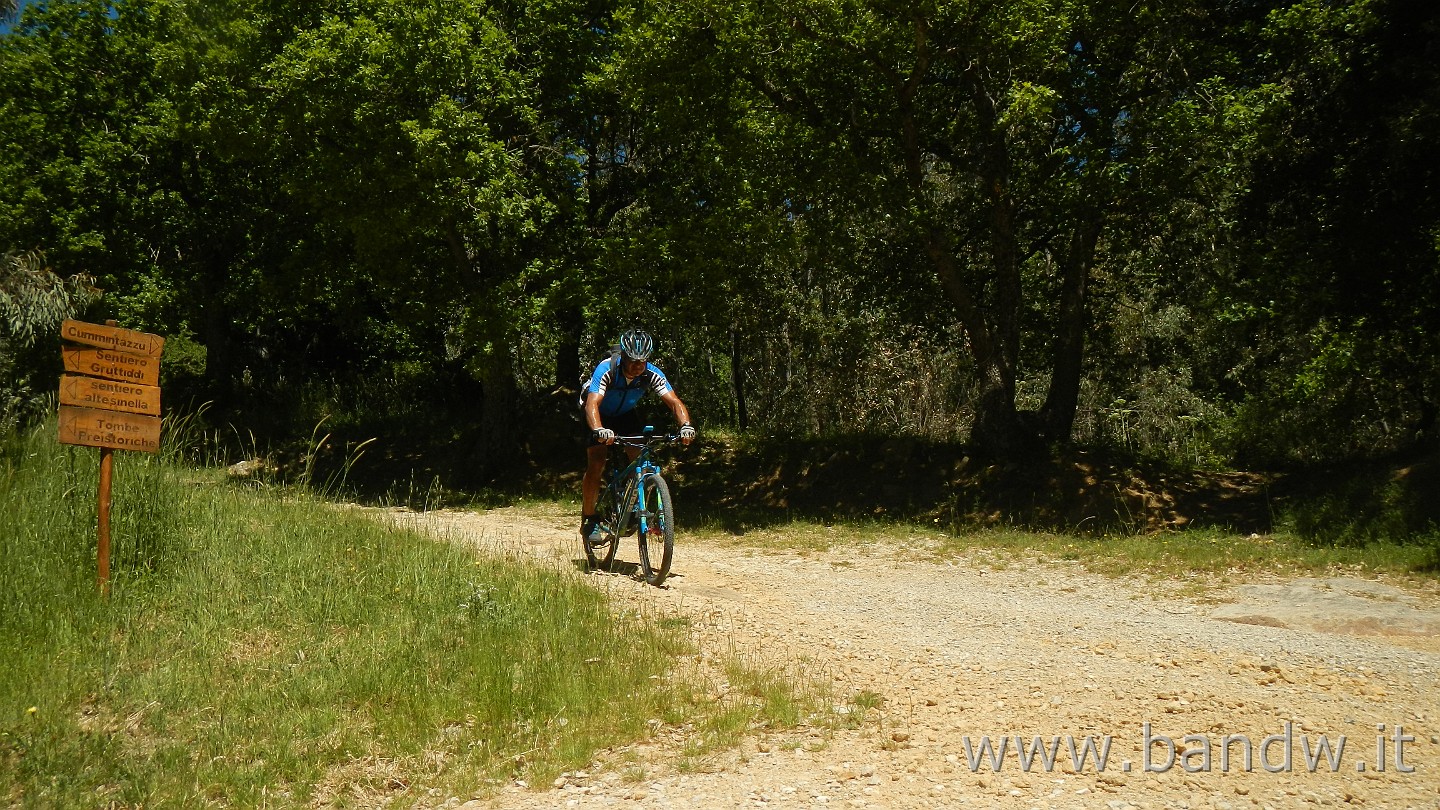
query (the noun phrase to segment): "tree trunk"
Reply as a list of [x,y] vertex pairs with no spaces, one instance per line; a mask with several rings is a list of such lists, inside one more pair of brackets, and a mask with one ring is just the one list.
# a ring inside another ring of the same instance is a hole
[[1420,409],[1420,414],[1415,429],[1416,443],[1423,447],[1429,447],[1440,448],[1440,431],[1437,431],[1437,422],[1440,422],[1440,406],[1425,397],[1422,393],[1418,398]]
[[[481,358],[479,377],[481,396],[477,404],[479,436],[475,450],[478,457],[474,466],[481,481],[491,481],[520,457],[523,446],[519,417],[518,387],[515,377],[510,334],[491,342],[494,348]],[[454,219],[447,217],[443,224],[459,283],[471,300],[486,302],[480,306],[492,309],[502,306],[493,302],[490,281],[483,272],[483,260],[470,245]],[[487,311],[487,319],[494,323],[509,322]]]
[[195,321],[199,339],[206,349],[205,394],[216,406],[215,418],[228,413],[233,407],[236,390],[235,345],[230,309],[227,304],[230,282],[230,267],[239,252],[234,246],[241,243],[231,219],[215,212],[211,207],[213,201],[206,190],[212,187],[212,181],[206,178],[202,169],[202,157],[177,148],[170,155],[174,159],[173,170],[178,179],[177,191],[195,218],[185,240],[195,273],[195,300],[198,304]]
[[235,387],[234,351],[230,312],[225,303],[228,285],[229,259],[222,251],[211,245],[200,248],[202,259],[197,287],[198,299],[202,302],[199,327],[201,339],[206,349],[205,380],[208,395],[223,414],[232,401]]
[[483,480],[490,481],[519,458],[521,450],[520,427],[517,418],[517,390],[510,354],[502,350],[484,364],[480,375],[483,394],[480,405],[479,467]]
[[738,430],[744,432],[748,426],[748,414],[745,395],[745,380],[744,365],[740,350],[740,338],[739,331],[732,326],[731,333],[731,366],[734,397]]
[[1015,406],[1013,380],[1006,381],[1004,371],[994,364],[980,368],[980,391],[976,404],[976,416],[971,428],[969,443],[979,454],[999,458],[1012,458],[1026,454],[1035,444],[1034,437],[1026,429]]
[[1097,212],[1077,226],[1061,264],[1062,284],[1056,328],[1050,387],[1040,413],[1041,429],[1048,440],[1066,442],[1070,440],[1076,415],[1083,363],[1089,276],[1103,223]]
[[956,306],[968,338],[970,352],[980,377],[980,391],[976,404],[976,417],[971,429],[970,442],[979,453],[997,457],[1012,457],[1028,453],[1038,444],[1034,431],[1026,426],[1015,408],[1015,363],[1018,356],[1018,266],[1012,263],[1013,279],[999,281],[998,286],[1011,285],[1015,291],[999,299],[1012,301],[1015,310],[999,318],[1001,326],[991,327],[980,313],[960,275],[946,238],[938,227],[927,231],[926,250],[949,298]]
[[[978,82],[972,88],[972,100],[981,120],[989,122],[987,147],[975,169],[989,196],[992,299],[986,308],[963,278],[955,260],[950,233],[933,217],[923,232],[925,250],[949,300],[955,305],[980,376],[980,390],[969,442],[979,453],[999,457],[1012,457],[1028,453],[1039,444],[1037,435],[1021,418],[1015,407],[1015,378],[1020,346],[1019,316],[1022,293],[1013,195],[1008,187],[1009,161],[993,104]],[[921,146],[912,103],[919,84],[908,82],[899,89],[901,121],[900,135],[909,187],[917,206],[925,207],[925,151]],[[914,76],[922,75],[929,58],[927,47],[928,29],[917,23],[917,41],[921,47]]]
[[573,386],[579,386],[582,373],[580,355],[583,324],[583,314],[579,305],[573,302],[567,302],[557,310],[557,326],[560,336],[555,357],[556,391],[568,391]]

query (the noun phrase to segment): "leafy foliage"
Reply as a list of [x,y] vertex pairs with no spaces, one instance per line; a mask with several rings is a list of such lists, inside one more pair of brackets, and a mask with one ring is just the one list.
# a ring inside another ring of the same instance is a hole
[[1435,440],[1439,345],[1431,324],[1440,290],[1440,212],[1428,146],[1438,140],[1437,10],[1424,0],[1322,0],[968,3],[515,0],[449,5],[413,0],[310,3],[64,0],[26,7],[0,47],[0,165],[0,245],[42,247],[62,278],[87,272],[106,293],[104,313],[189,346],[183,383],[216,419],[273,436],[307,435],[316,418],[343,416],[357,434],[394,433],[397,460],[418,454],[416,433],[430,433],[473,481],[504,475],[515,457],[569,453],[562,389],[621,329],[641,324],[660,336],[662,361],[702,425],[767,435],[901,434],[956,439],[1005,456],[1071,442],[1193,465],[1270,464],[1376,455]]
[[7,436],[23,423],[39,414],[45,401],[37,380],[41,373],[52,369],[59,363],[53,342],[41,339],[57,333],[62,321],[74,316],[98,300],[98,291],[92,286],[93,280],[81,274],[64,280],[44,265],[41,254],[33,252],[25,254],[7,253],[0,257],[0,437]]
[[1236,369],[1249,383],[1239,414],[1247,427],[1237,439],[1237,453],[1251,462],[1308,461],[1392,451],[1436,438],[1440,346],[1433,324],[1440,284],[1440,256],[1435,237],[1440,220],[1435,161],[1424,146],[1440,139],[1440,69],[1436,68],[1440,13],[1432,4],[1402,0],[1379,0],[1345,4],[1297,3],[1275,13],[1264,34],[1273,68],[1294,78],[1259,150],[1255,185],[1241,207],[1244,243],[1233,281],[1229,342],[1244,334],[1259,336],[1241,351]]

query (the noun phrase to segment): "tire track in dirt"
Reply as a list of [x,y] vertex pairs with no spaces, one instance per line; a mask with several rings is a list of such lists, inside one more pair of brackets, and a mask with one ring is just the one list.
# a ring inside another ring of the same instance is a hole
[[[980,554],[952,562],[922,561],[920,550],[873,544],[812,555],[690,543],[681,535],[669,587],[654,589],[622,575],[584,575],[619,601],[687,616],[702,654],[720,657],[734,652],[759,665],[783,665],[827,681],[837,699],[880,703],[858,728],[763,733],[746,739],[740,749],[710,758],[702,772],[679,773],[674,766],[684,736],[670,729],[608,758],[644,763],[645,777],[638,782],[611,766],[571,775],[545,790],[509,786],[466,807],[529,808],[571,807],[704,808],[760,807],[1243,808],[1331,806],[1440,808],[1440,641],[1432,634],[1354,636],[1217,620],[1216,605],[1170,596],[1166,584],[1109,580],[1057,562],[992,569]],[[391,514],[396,520],[491,551],[500,550],[573,571],[580,556],[571,516],[550,508]],[[1107,770],[1097,773],[1093,756],[1074,768],[1067,737],[1100,743],[1109,736]],[[1048,771],[1037,756],[1029,773],[1021,770],[1015,736],[1046,749],[1058,744],[1058,763]],[[1323,736],[1334,745],[1347,740],[1337,770],[1324,760],[1312,773],[1305,758]],[[1001,769],[971,760],[984,736],[1009,743]],[[1434,594],[1427,594],[1412,609],[1439,622]],[[1242,736],[1250,741],[1251,768],[1244,768]],[[621,548],[621,561],[634,561],[634,545]],[[1398,771],[1397,746],[1413,772]],[[1155,741],[1145,755],[1146,729]]]

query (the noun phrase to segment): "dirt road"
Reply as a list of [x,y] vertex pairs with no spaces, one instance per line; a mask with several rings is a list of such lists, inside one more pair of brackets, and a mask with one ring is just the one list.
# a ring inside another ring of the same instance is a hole
[[[618,598],[687,616],[706,655],[740,654],[753,662],[786,664],[829,682],[842,711],[876,703],[859,728],[760,735],[684,774],[676,769],[677,735],[666,735],[622,753],[628,765],[572,775],[543,790],[508,786],[492,801],[467,806],[509,808],[965,807],[1028,808],[1281,808],[1348,805],[1371,808],[1440,808],[1440,594],[1351,578],[1254,583],[1189,600],[1172,583],[1108,580],[1060,563],[993,567],[982,554],[951,562],[924,561],[916,548],[839,545],[821,555],[699,545],[681,538],[669,588],[653,589],[622,575],[586,575]],[[578,553],[572,515],[529,511],[397,513],[398,518],[476,545],[518,551],[545,563],[572,569]],[[622,546],[621,559],[634,562],[634,546]]]

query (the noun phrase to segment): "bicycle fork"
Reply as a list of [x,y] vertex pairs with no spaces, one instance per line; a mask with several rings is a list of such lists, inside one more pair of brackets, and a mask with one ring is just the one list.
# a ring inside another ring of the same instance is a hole
[[646,478],[652,475],[657,475],[660,471],[657,465],[647,462],[637,470],[637,496],[635,511],[638,521],[638,528],[641,538],[648,539],[651,531],[650,520],[654,515],[647,503],[646,494],[644,483]]

